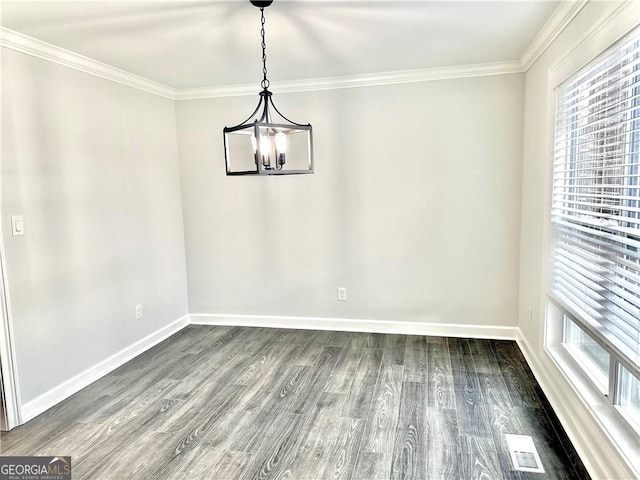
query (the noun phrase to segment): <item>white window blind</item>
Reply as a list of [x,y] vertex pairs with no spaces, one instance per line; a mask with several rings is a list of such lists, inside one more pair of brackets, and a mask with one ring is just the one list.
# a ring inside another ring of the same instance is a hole
[[640,26],[557,88],[552,211],[552,246],[550,260],[550,294],[559,303],[570,310],[589,331],[637,372],[640,358]]

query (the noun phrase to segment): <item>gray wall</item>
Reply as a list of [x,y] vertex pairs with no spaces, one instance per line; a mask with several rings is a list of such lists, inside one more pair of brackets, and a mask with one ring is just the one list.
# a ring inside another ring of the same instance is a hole
[[[2,216],[22,403],[27,402],[187,313],[187,301],[183,229],[173,101],[13,51],[2,49]],[[10,237],[10,215],[23,214],[26,236]],[[139,303],[143,304],[143,320],[135,320],[135,307]]]
[[[187,313],[216,313],[337,317],[486,325],[515,325],[517,302],[523,75],[507,75],[388,86],[276,95],[278,106],[296,120],[314,122],[317,170],[315,175],[277,178],[227,178],[224,173],[221,127],[241,120],[258,99],[252,96],[175,102],[3,48],[2,111],[2,219],[4,232],[10,232],[10,214],[24,214],[26,236],[5,238],[22,401],[27,402]],[[348,287],[348,302],[336,302],[336,286]],[[145,316],[136,322],[134,305],[142,302]],[[187,309],[187,270],[190,305]],[[185,235],[188,269],[185,265]]]
[[[294,120],[314,124],[316,175],[275,178],[225,177],[221,128],[241,121],[255,106],[258,96],[182,101],[176,103],[188,273],[190,312],[377,319],[484,325],[516,325],[517,317],[522,134],[524,75],[505,75],[474,78],[304,93],[278,94],[274,84],[274,99],[280,110]],[[348,287],[348,302],[336,302],[337,286]]]

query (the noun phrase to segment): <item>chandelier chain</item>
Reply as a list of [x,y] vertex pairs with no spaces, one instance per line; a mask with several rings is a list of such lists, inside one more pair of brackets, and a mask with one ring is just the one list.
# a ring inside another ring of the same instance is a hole
[[261,45],[262,49],[263,75],[263,79],[261,85],[263,89],[267,89],[270,84],[269,80],[267,79],[266,52],[265,29],[265,24],[264,7],[261,7],[261,33],[262,41]]

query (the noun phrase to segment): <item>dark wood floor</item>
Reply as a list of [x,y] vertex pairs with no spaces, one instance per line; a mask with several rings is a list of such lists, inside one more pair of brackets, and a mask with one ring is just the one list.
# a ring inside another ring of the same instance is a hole
[[[190,326],[23,426],[2,435],[2,455],[72,455],[73,479],[276,479],[480,479],[589,478],[514,342],[415,336],[251,328]],[[538,474],[512,471],[504,435],[508,433],[533,436],[546,473]]]

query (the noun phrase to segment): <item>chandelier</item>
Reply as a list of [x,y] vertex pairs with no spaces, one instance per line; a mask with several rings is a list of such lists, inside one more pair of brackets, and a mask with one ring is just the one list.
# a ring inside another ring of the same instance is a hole
[[226,171],[228,175],[277,175],[313,173],[312,128],[310,124],[300,124],[287,119],[276,107],[272,98],[272,92],[268,90],[270,83],[267,77],[264,9],[272,4],[273,0],[260,1],[250,0],[251,4],[259,8],[261,13],[262,63],[263,78],[260,84],[263,90],[259,92],[259,102],[253,113],[243,122],[235,126],[223,128]]

